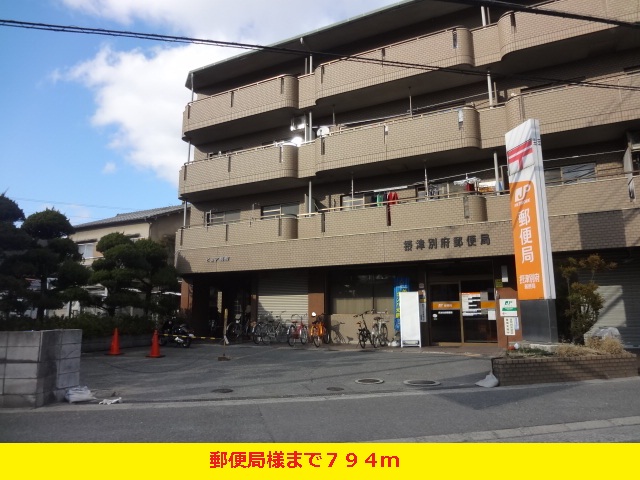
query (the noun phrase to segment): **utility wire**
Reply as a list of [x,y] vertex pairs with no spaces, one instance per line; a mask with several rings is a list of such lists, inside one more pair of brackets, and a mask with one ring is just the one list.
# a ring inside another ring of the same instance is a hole
[[524,12],[534,14],[586,21],[607,24],[622,27],[640,30],[640,24],[622,21],[603,17],[599,17],[562,11],[550,10],[533,6],[528,6],[514,3],[495,0],[445,0],[449,3],[455,3],[473,6],[496,7],[508,10]]
[[[300,56],[309,55],[331,57],[342,60],[366,63],[382,64],[402,68],[424,70],[485,77],[486,71],[447,67],[443,67],[359,56],[288,48],[282,47],[204,39],[188,37],[94,28],[27,22],[12,20],[0,19],[0,26],[60,32],[122,37],[167,42],[205,45],[263,51]],[[514,74],[494,74],[495,79],[508,78],[539,82],[546,84],[556,84],[582,86],[597,88],[633,91],[640,91],[640,87],[631,86],[613,85],[605,83],[534,76]],[[472,0],[476,2],[486,1],[484,0]],[[462,2],[471,0],[454,0]]]

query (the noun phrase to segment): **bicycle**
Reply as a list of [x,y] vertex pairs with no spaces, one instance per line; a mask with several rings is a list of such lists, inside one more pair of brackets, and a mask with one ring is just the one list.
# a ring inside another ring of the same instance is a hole
[[295,314],[291,316],[291,324],[288,331],[287,340],[290,346],[294,346],[296,339],[299,339],[302,345],[306,344],[308,339],[308,330],[307,326],[303,322],[303,317],[307,315],[303,315]]
[[319,347],[321,343],[329,344],[329,332],[325,325],[325,313],[318,315],[314,312],[312,312],[312,316],[314,319],[310,331],[310,335],[312,339],[315,346]]
[[371,345],[376,349],[379,345],[379,336],[374,337],[368,327],[364,316],[367,314],[373,313],[372,309],[371,311],[366,311],[360,314],[354,315],[354,318],[360,317],[363,319],[357,322],[358,328],[358,341],[361,347],[361,348],[365,348],[367,341],[370,341]]
[[264,318],[256,324],[254,331],[253,339],[256,344],[276,341],[288,333],[287,325],[282,321],[281,316],[272,317],[270,314],[268,317]]
[[234,319],[227,327],[226,333],[226,337],[229,342],[233,342],[237,340],[241,335],[243,330],[242,321],[242,314],[236,314]]
[[[387,346],[389,342],[388,331],[387,324],[386,326],[387,320],[383,316],[379,315],[374,318],[374,324],[371,330],[371,334],[376,340],[373,342],[376,343],[380,346]],[[388,313],[386,311],[381,315],[385,315]]]

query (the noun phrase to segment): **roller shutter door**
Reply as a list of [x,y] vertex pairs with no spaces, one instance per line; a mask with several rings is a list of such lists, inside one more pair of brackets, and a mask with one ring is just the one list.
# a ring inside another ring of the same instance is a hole
[[258,293],[258,315],[263,315],[271,313],[273,315],[281,315],[283,320],[290,320],[293,314],[302,315],[306,315],[308,311],[308,274],[307,270],[297,271],[279,272],[265,272],[260,275]]
[[[622,343],[627,346],[640,346],[640,259],[635,254],[632,258],[625,254],[621,255],[600,254],[608,262],[617,262],[616,269],[598,274],[594,280],[599,286],[598,290],[604,297],[604,304],[595,327],[614,327],[618,329],[621,335]],[[588,281],[589,277],[583,277],[581,281]]]

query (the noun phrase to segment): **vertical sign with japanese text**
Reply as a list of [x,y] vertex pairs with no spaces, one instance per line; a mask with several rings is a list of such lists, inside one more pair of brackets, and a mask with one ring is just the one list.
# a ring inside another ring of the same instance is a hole
[[539,120],[529,119],[505,135],[510,186],[512,227],[516,266],[518,298],[522,300],[555,299],[555,292],[545,186],[542,157]]

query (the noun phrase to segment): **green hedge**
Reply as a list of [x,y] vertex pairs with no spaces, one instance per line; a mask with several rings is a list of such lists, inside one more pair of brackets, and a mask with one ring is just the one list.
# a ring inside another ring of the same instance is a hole
[[50,330],[57,329],[83,329],[83,338],[92,338],[112,335],[115,328],[118,328],[119,334],[130,335],[153,333],[156,324],[151,319],[137,316],[119,315],[112,317],[108,317],[91,314],[84,313],[71,317],[49,317],[41,321],[25,317],[11,317],[7,319],[0,318],[0,331]]

